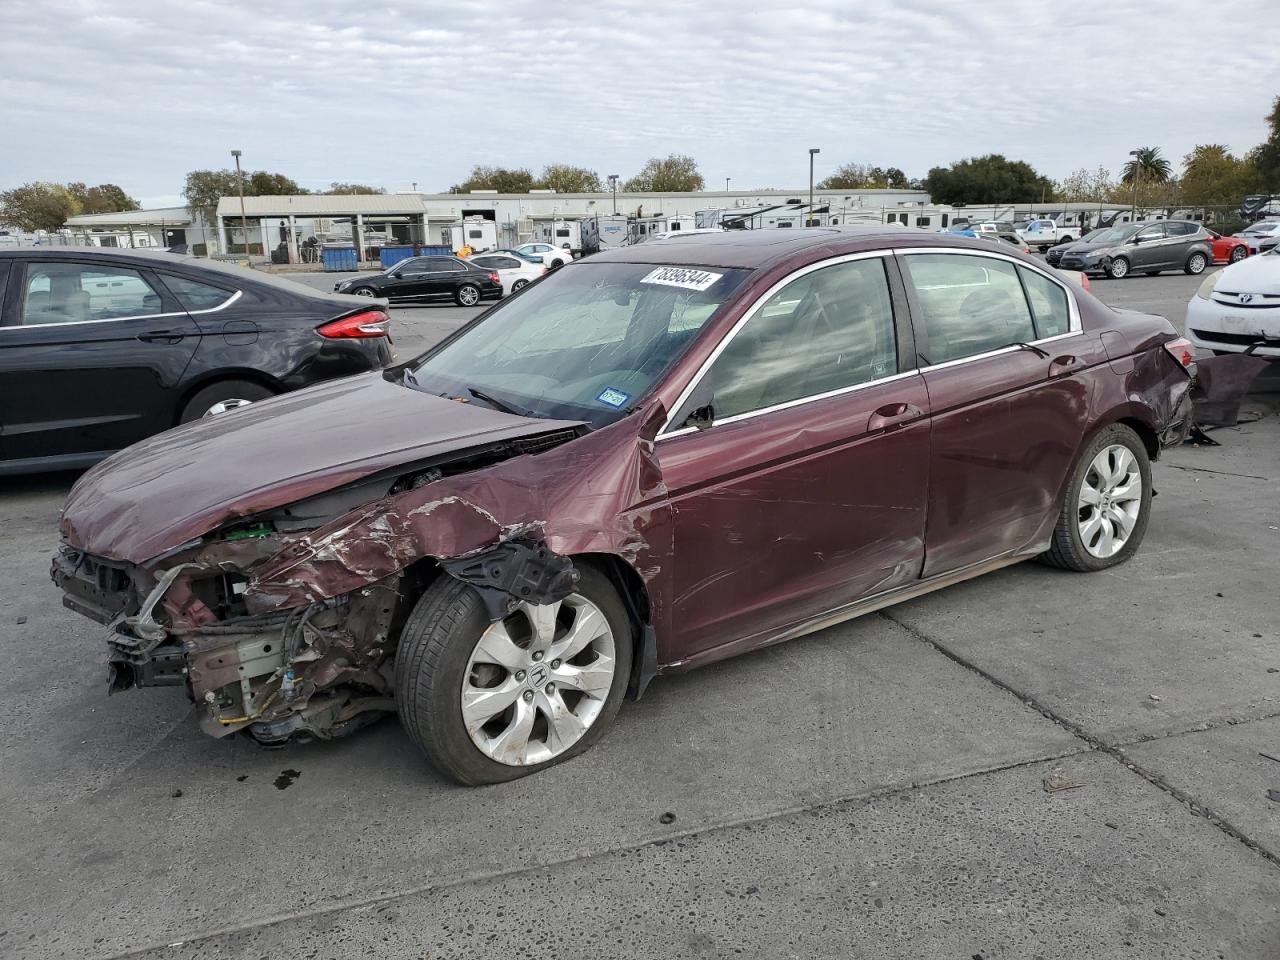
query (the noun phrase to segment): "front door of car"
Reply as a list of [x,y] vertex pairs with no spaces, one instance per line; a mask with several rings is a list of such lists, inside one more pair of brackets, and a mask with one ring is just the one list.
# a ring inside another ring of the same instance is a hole
[[428,257],[412,257],[400,262],[388,275],[383,285],[382,294],[390,298],[425,296],[428,277]]
[[0,406],[5,430],[0,438],[0,454],[6,462],[60,456],[70,464],[87,455],[116,450],[173,425],[181,378],[199,342],[200,329],[149,270],[70,259],[64,261],[41,258],[16,263],[8,282],[0,335]]
[[674,594],[670,599],[672,632],[661,658],[676,661],[737,640],[748,647],[857,599],[915,581],[922,565],[929,439],[927,394],[920,374],[900,371],[910,356],[910,331],[896,266],[881,256],[862,256],[810,266],[772,289],[726,338],[678,407],[657,448],[674,524]]
[[1083,438],[1089,414],[1090,368],[1107,361],[1098,337],[1081,331],[1073,298],[1063,283],[1013,260],[959,251],[950,253],[904,253],[899,255],[911,300],[918,354],[932,409],[929,504],[924,577],[930,577],[1025,548],[1040,535],[1046,520],[1057,513],[1059,492]]
[[1131,247],[1134,269],[1158,269],[1166,266],[1169,259],[1168,242],[1165,238],[1164,225],[1157,223],[1143,228],[1134,237],[1135,242]]

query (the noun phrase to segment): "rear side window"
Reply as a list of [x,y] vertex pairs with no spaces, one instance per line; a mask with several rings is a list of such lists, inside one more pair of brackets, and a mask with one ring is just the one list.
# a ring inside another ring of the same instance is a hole
[[1019,267],[1032,312],[1038,336],[1043,338],[1070,333],[1070,315],[1068,295],[1065,289],[1048,278],[1032,270]]
[[1171,236],[1188,236],[1196,233],[1198,229],[1197,225],[1192,223],[1186,222],[1172,221],[1165,224],[1166,235]]
[[460,272],[468,269],[463,263],[455,259],[447,257],[432,257],[427,260],[426,270],[429,272]]
[[930,365],[961,359],[996,350],[1014,343],[1031,341],[1037,338],[1028,303],[1014,265],[1010,262],[978,256],[951,254],[917,254],[902,257],[924,321],[925,336],[919,350],[923,364]]
[[165,273],[162,278],[164,283],[179,301],[186,310],[209,310],[218,308],[228,302],[234,294],[222,288]]
[[69,263],[31,263],[27,268],[21,318],[22,325],[37,325],[118,319],[159,314],[163,309],[161,296],[137,271],[122,267]]
[[792,401],[812,397],[891,375],[897,372],[897,349],[891,298],[881,258],[840,263],[808,273],[788,284],[761,305],[720,354],[710,369],[714,415],[717,421]]

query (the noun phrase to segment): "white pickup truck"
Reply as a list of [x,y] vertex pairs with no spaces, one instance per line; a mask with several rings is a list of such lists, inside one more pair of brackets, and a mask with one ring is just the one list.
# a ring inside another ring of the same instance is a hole
[[1053,219],[1032,219],[1020,228],[1016,229],[1017,233],[1029,247],[1036,248],[1043,252],[1056,245],[1075,241],[1080,235],[1079,230],[1072,226],[1061,226]]

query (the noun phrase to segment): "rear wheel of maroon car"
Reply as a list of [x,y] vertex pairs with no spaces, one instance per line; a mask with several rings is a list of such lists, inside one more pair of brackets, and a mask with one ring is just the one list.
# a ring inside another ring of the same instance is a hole
[[1072,471],[1050,548],[1040,559],[1057,567],[1084,572],[1102,570],[1126,561],[1135,553],[1144,537],[1149,518],[1151,499],[1151,474],[1149,457],[1142,441],[1133,430],[1122,424],[1112,424],[1101,431],[1085,448]]
[[626,690],[632,659],[632,633],[623,605],[607,577],[581,564],[578,591],[559,603],[540,605],[522,603],[506,619],[490,623],[481,598],[471,586],[442,575],[421,596],[402,632],[396,660],[396,701],[403,726],[438,770],[467,785],[496,783],[520,778],[582,753],[602,736],[618,710]]

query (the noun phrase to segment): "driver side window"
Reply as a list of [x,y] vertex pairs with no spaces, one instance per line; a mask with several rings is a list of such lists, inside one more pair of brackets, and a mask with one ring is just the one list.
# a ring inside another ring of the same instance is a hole
[[707,374],[713,391],[712,404],[716,421],[836,391],[897,373],[897,347],[891,298],[882,258],[846,262],[819,269],[793,280],[759,306],[718,356]]

